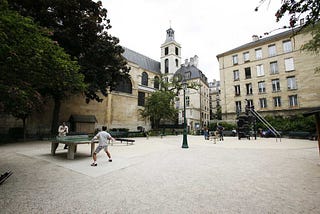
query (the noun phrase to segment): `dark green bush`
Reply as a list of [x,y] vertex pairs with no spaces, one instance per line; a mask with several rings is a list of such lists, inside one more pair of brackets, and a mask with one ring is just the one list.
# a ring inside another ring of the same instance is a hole
[[[275,117],[271,116],[266,116],[265,118],[276,130],[281,131],[284,133],[288,133],[290,131],[302,131],[314,133],[316,132],[315,118],[311,116],[309,117],[304,117],[303,115],[299,114],[300,115],[296,115],[288,117],[283,117],[279,116]],[[257,121],[257,127],[259,128],[266,129],[266,127],[259,121]]]

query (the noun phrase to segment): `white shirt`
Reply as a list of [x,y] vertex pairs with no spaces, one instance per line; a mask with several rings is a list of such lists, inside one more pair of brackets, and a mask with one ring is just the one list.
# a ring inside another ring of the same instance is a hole
[[97,146],[106,146],[107,144],[108,139],[112,139],[111,135],[107,132],[105,131],[100,131],[93,139],[93,140],[98,139],[99,141],[99,145]]
[[66,135],[68,132],[68,126],[64,125],[66,126],[60,125],[58,129],[59,136],[66,136]]

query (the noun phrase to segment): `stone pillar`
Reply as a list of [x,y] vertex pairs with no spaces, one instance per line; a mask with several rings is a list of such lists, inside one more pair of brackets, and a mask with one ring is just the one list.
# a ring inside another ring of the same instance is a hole
[[107,101],[106,117],[106,124],[108,129],[110,129],[110,127],[112,123],[112,93],[108,92]]

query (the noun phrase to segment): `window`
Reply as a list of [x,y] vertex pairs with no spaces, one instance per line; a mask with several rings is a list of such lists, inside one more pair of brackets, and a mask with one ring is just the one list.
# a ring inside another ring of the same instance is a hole
[[265,81],[260,81],[262,82],[258,82],[258,87],[259,93],[265,93],[266,91],[265,85]]
[[265,98],[260,98],[259,100],[260,108],[267,108],[267,99]]
[[247,103],[248,107],[254,107],[253,102],[253,100],[249,99],[251,100],[247,100]]
[[297,95],[290,95],[289,98],[289,106],[291,107],[298,106],[298,104]]
[[294,76],[290,77],[287,77],[287,80],[288,90],[292,90],[297,89],[296,80]]
[[233,65],[239,64],[238,63],[238,55],[233,55],[232,58]]
[[264,76],[264,69],[262,64],[256,66],[257,72],[257,76]]
[[293,71],[294,69],[294,63],[293,58],[288,58],[286,59],[285,60],[285,71],[290,72],[288,71]]
[[284,41],[283,44],[283,50],[285,53],[293,51],[292,50],[292,45],[291,40],[286,40],[288,41]]
[[244,62],[246,62],[250,61],[249,54],[249,52],[244,52],[246,53],[243,53]]
[[168,55],[169,50],[167,46],[165,49],[165,55]]
[[279,79],[276,79],[272,80],[272,88],[273,92],[277,92],[280,91],[280,80]]
[[132,85],[131,80],[127,77],[123,77],[118,83],[116,86],[115,91],[131,94],[132,94]]
[[176,108],[179,108],[180,106],[180,99],[177,95],[177,97],[175,97]]
[[148,74],[145,72],[143,72],[142,75],[141,84],[145,86],[148,86]]
[[274,107],[281,107],[281,97],[277,96],[279,97],[273,97],[274,105]]
[[245,85],[247,86],[246,87],[247,95],[252,95],[253,91],[252,90],[252,85],[253,84],[249,83]]
[[176,100],[175,103],[175,108],[178,109],[180,108],[180,100]]
[[240,113],[242,110],[241,105],[241,101],[236,101],[235,103],[236,109],[235,109],[237,113]]
[[184,73],[184,77],[187,79],[190,79],[191,77],[191,71],[188,71]]
[[176,68],[177,66],[178,68],[179,64],[178,59],[175,59]]
[[241,79],[239,77],[239,70],[235,70],[233,71],[234,81]]
[[240,91],[240,85],[236,85],[234,86],[235,90],[235,96],[239,96],[241,92]]
[[273,61],[275,62],[270,62],[270,74],[277,74],[278,72],[278,66],[277,61]]
[[169,60],[167,59],[165,59],[165,73],[167,74],[169,71]]
[[175,47],[175,53],[178,57],[179,54],[179,50],[178,47]]
[[269,57],[275,56],[276,54],[276,47],[273,43],[273,45],[269,45],[268,47]]
[[186,96],[186,107],[189,107],[190,105],[190,97],[188,96]]
[[138,106],[144,106],[145,104],[145,93],[143,92],[138,92]]
[[251,69],[252,68],[249,67],[245,68],[245,77],[246,79],[250,79],[251,77]]
[[155,76],[154,81],[154,88],[156,89],[160,89],[160,86],[159,88],[160,84],[160,80],[158,76]]
[[262,59],[262,49],[260,48],[255,50],[256,55],[256,59]]

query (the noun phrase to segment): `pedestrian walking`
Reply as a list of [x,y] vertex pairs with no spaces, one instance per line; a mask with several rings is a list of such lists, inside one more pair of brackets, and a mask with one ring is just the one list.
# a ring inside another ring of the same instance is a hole
[[224,138],[223,134],[224,136],[223,130],[224,132],[224,127],[220,125],[218,125],[217,130],[219,134],[220,139],[218,140],[222,141],[224,140],[223,136]]
[[97,154],[103,149],[106,153],[109,159],[109,162],[113,162],[112,161],[111,155],[108,149],[108,140],[116,141],[115,140],[107,131],[106,132],[107,128],[108,127],[104,126],[102,127],[102,131],[98,132],[92,139],[92,141],[97,140],[99,140],[99,142],[98,146],[93,154],[93,160],[94,162],[90,165],[93,166],[97,166]]

